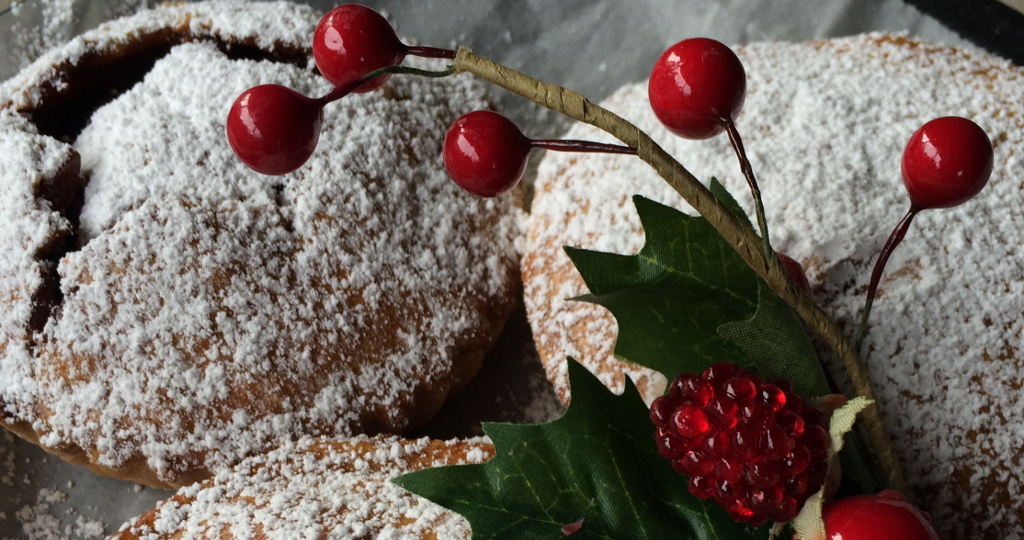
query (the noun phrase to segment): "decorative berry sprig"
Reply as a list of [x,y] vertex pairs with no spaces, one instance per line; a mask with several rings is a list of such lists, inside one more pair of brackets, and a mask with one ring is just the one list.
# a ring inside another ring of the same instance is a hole
[[[705,186],[638,128],[574,92],[533,78],[482,58],[461,47],[457,52],[442,49],[409,47],[402,44],[379,14],[368,15],[365,8],[339,7],[321,25],[313,50],[321,70],[339,86],[327,96],[318,99],[290,96],[281,99],[300,113],[308,125],[318,126],[323,105],[353,91],[369,90],[384,83],[386,75],[399,72],[441,76],[466,71],[553,110],[606,131],[625,143],[626,147],[581,142],[529,141],[514,125],[501,128],[497,133],[507,141],[501,145],[506,155],[493,155],[489,165],[502,164],[502,172],[482,174],[472,171],[469,153],[460,153],[456,145],[444,155],[453,177],[484,194],[497,194],[517,183],[529,149],[535,146],[561,150],[568,144],[573,150],[633,153],[650,165],[691,206],[707,220],[766,283],[824,338],[843,360],[857,393],[871,402],[864,414],[869,440],[890,486],[902,490],[903,482],[896,457],[874,401],[874,392],[858,355],[835,323],[808,298],[802,285],[795,282],[786,266],[771,250],[763,208],[755,180],[733,122],[745,96],[745,78],[741,63],[718,74],[713,68],[706,76],[720,82],[727,99],[718,103],[712,95],[695,102],[703,108],[704,131],[710,136],[727,130],[755,199],[761,236],[729,210]],[[264,154],[279,150],[290,167],[314,145],[318,129],[304,129],[296,142],[286,135],[262,141]],[[442,72],[423,72],[397,65],[408,53],[454,60],[449,70]],[[236,120],[229,119],[229,138],[233,129],[251,137],[258,135],[251,128],[258,120],[239,113]],[[340,43],[358,43],[362,38],[376,54],[350,55],[348,47],[334,46]],[[686,121],[700,128],[700,121],[669,119],[666,123],[684,132]],[[466,141],[464,126],[457,126],[449,136]],[[683,70],[667,52],[666,64],[672,69]],[[696,41],[700,47],[717,49],[716,42]],[[382,20],[386,30],[364,32],[380,26]],[[274,113],[269,113],[268,125],[274,125]],[[257,109],[250,105],[242,110],[250,113]],[[658,87],[652,71],[652,89]],[[278,171],[286,169],[283,165],[269,168]]]
[[870,402],[863,414],[869,442],[889,487],[898,490],[906,489],[895,452],[876,404],[874,392],[866,369],[852,345],[838,326],[791,278],[783,264],[770,264],[764,253],[762,240],[753,229],[728,209],[692,174],[638,127],[571,90],[544,82],[476,55],[467,49],[460,48],[454,62],[457,71],[469,73],[566,116],[591,125],[612,135],[628,146],[637,149],[637,156],[652,167],[676,193],[712,225],[750,267],[759,276],[816,331],[843,361],[851,381],[858,394]]
[[453,67],[443,71],[429,71],[401,66],[385,66],[365,74],[360,78],[341,84],[320,98],[310,98],[282,85],[262,85],[248,89],[238,97],[231,107],[226,122],[226,133],[230,146],[242,162],[257,172],[267,175],[282,175],[296,170],[308,160],[317,146],[322,124],[323,109],[326,105],[362,88],[365,84],[375,84],[380,77],[397,73],[431,77],[445,77],[455,72]]
[[[374,10],[357,4],[346,4],[334,8],[323,17],[314,32],[312,52],[317,66],[325,78],[336,86],[343,86],[353,81],[362,79],[369,73],[384,67],[399,65],[407,55],[431,58],[454,59],[455,51],[430,47],[408,46],[401,42],[388,21]],[[389,73],[375,77],[353,90],[358,93],[368,92],[381,88],[390,77]]]
[[979,193],[987,183],[993,169],[993,148],[987,135],[980,127],[969,119],[958,117],[942,117],[927,122],[912,135],[904,150],[901,166],[903,181],[911,201],[910,209],[892,232],[881,250],[872,272],[855,344],[856,351],[860,353],[868,328],[868,320],[882,274],[889,257],[905,236],[914,217],[922,210],[955,207],[969,200]]
[[467,191],[482,197],[493,197],[508,191],[518,183],[525,171],[529,153],[534,148],[563,151],[635,154],[635,149],[618,145],[576,140],[535,140],[527,138],[512,121],[497,113],[490,111],[475,111],[464,115],[454,122],[444,139],[443,158],[447,172],[454,182]]
[[679,42],[667,49],[656,61],[651,73],[648,89],[649,100],[654,113],[671,132],[686,139],[707,139],[726,131],[752,195],[755,205],[755,213],[761,237],[765,260],[772,261],[772,254],[765,212],[760,190],[735,123],[744,102],[746,93],[746,75],[741,61],[729,47],[715,40],[706,38],[691,38]]

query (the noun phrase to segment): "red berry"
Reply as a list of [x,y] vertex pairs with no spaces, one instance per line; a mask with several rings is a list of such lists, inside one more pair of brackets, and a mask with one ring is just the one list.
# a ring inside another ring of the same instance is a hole
[[746,77],[742,64],[733,51],[720,42],[705,38],[692,38],[677,43],[664,52],[654,65],[649,84],[649,97],[652,108],[659,120],[674,134],[689,139],[707,139],[724,131],[726,121],[734,121],[740,110],[745,99]]
[[751,429],[741,427],[736,429],[733,433],[731,448],[732,453],[738,457],[749,457],[758,451],[758,434]]
[[805,272],[801,264],[787,255],[778,252],[776,253],[787,271],[791,279],[806,293],[810,293],[810,284]]
[[790,449],[790,443],[791,439],[787,436],[785,430],[777,425],[773,424],[765,427],[762,432],[759,441],[759,449],[762,455],[767,459],[771,461],[780,460],[787,454]]
[[993,165],[993,151],[991,143],[984,131],[972,121],[959,117],[943,117],[929,121],[912,135],[904,151],[902,161],[902,176],[913,205],[921,209],[954,207],[972,198],[985,186],[991,174]]
[[685,440],[668,429],[662,428],[658,428],[656,435],[657,448],[660,455],[668,459],[676,459],[682,456],[688,450],[688,446]]
[[[336,86],[357,80],[375,69],[400,64],[409,50],[398,38],[390,24],[376,11],[360,5],[349,4],[338,6],[327,13],[317,26],[313,38],[313,55],[319,69],[326,79]],[[358,87],[354,92],[366,92],[374,90],[385,84],[390,75],[386,73]]]
[[902,540],[939,540],[925,514],[906,501],[879,493],[875,495],[859,495],[831,502],[823,507],[823,518],[826,530],[826,537],[830,540],[874,540],[882,538],[898,538]]
[[692,401],[701,406],[706,406],[714,394],[714,389],[710,383],[696,374],[686,373],[681,375],[675,380],[671,386],[670,394]]
[[718,477],[733,482],[737,482],[742,479],[745,471],[744,463],[735,458],[720,458],[715,466],[715,472]]
[[799,438],[803,433],[805,429],[805,420],[800,415],[788,410],[782,410],[776,417],[776,421],[786,432],[790,437]]
[[237,98],[229,112],[226,124],[226,133],[230,145],[240,160],[255,171],[268,175],[281,175],[294,171],[307,161],[312,154],[318,142],[322,121],[322,106],[320,102],[281,85],[261,85],[247,90]]
[[774,415],[774,410],[767,404],[755,401],[743,405],[740,410],[740,417],[743,422],[748,425],[759,425],[767,420],[770,416]]
[[687,474],[691,476],[701,476],[706,475],[715,469],[715,461],[711,458],[707,456],[702,452],[697,450],[689,450],[679,459]]
[[772,410],[776,412],[782,409],[786,404],[786,395],[781,389],[771,384],[762,384],[759,389],[759,394],[758,398],[760,402],[770,406]]
[[713,426],[722,430],[727,430],[734,427],[738,421],[738,415],[739,411],[737,406],[730,398],[722,396],[712,399],[706,407],[707,413],[707,417]]
[[463,189],[482,197],[493,197],[512,189],[523,176],[531,146],[530,140],[524,136],[515,124],[500,114],[488,111],[475,111],[462,116],[449,129],[444,142],[443,155],[445,166],[451,178]]
[[786,476],[795,477],[806,470],[811,461],[811,455],[809,451],[806,447],[802,446],[796,446],[780,460],[783,466],[782,471]]
[[701,500],[706,500],[712,498],[716,493],[716,487],[714,482],[709,478],[705,476],[692,476],[688,482],[688,488],[691,494]]
[[751,401],[756,395],[757,391],[757,387],[751,379],[744,377],[734,377],[725,383],[724,387],[726,395],[736,403],[741,404]]
[[792,496],[798,497],[807,493],[809,485],[808,475],[805,473],[799,474],[787,480],[784,484],[785,492]]
[[672,418],[673,426],[678,434],[687,438],[695,438],[707,433],[710,428],[708,417],[703,408],[694,404],[685,404],[678,409]]
[[816,425],[807,427],[800,440],[809,451],[812,457],[819,458],[825,456],[831,444],[831,438],[823,427]]
[[718,362],[706,368],[701,377],[713,385],[718,385],[725,382],[734,375],[737,369],[735,365],[724,362]]
[[669,426],[671,417],[677,407],[678,403],[670,396],[660,396],[653,401],[650,410],[650,417],[653,423],[659,427],[665,427]]
[[780,473],[780,468],[777,462],[767,460],[759,458],[752,461],[749,467],[749,476],[751,484],[756,487],[767,489],[775,486],[779,484],[781,478]]
[[713,457],[720,457],[724,456],[729,447],[729,437],[725,432],[716,430],[703,438],[701,447],[704,452]]
[[[682,374],[670,384],[670,395],[656,399],[650,413],[656,428],[656,444],[661,455],[672,460],[672,468],[689,476],[688,486],[692,494],[702,499],[711,497],[737,521],[760,525],[768,519],[789,521],[809,496],[823,485],[828,467],[826,459],[830,442],[824,429],[816,423],[809,424],[805,412],[816,422],[821,413],[803,404],[804,400],[784,381],[766,385],[756,374],[727,363],[715,363],[700,375]],[[669,419],[668,427],[661,426],[665,418]]]
[[782,501],[784,495],[782,490],[775,487],[765,489],[753,488],[748,493],[748,504],[751,509],[756,512],[767,514],[778,508]]

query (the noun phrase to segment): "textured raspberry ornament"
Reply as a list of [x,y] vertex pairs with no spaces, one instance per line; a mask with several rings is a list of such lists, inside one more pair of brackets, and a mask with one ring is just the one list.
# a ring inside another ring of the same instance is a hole
[[688,486],[691,493],[702,500],[713,499],[737,521],[759,526],[770,520],[782,523],[792,519],[806,500],[824,484],[827,467],[827,452],[830,444],[820,411],[804,404],[804,400],[784,381],[766,383],[754,373],[727,363],[716,363],[699,375],[690,373],[680,375],[670,386],[670,393],[655,400],[651,407],[651,419],[656,426],[656,442],[659,454],[671,460],[674,469],[689,476]]

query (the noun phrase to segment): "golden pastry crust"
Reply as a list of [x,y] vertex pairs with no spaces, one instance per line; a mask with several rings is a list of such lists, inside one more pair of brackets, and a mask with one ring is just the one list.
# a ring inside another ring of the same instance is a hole
[[155,509],[134,520],[111,538],[119,540],[149,540],[189,538],[214,538],[218,539],[303,537],[376,538],[385,535],[440,540],[470,539],[470,528],[463,518],[394,485],[389,481],[398,475],[430,467],[479,463],[493,456],[493,447],[484,441],[462,441],[410,440],[377,437],[346,440],[304,440],[275,451],[266,456],[246,460],[232,471],[184,489]]
[[[0,235],[0,355],[0,423],[51,452],[99,472],[158,487],[184,486],[257,453],[304,435],[342,436],[360,433],[400,432],[426,421],[473,376],[515,304],[517,216],[508,201],[484,201],[465,194],[449,181],[439,158],[444,128],[462,113],[487,106],[481,86],[462,76],[438,82],[396,78],[384,92],[353,96],[327,108],[320,147],[304,168],[283,177],[264,177],[246,169],[231,154],[223,134],[225,113],[236,95],[255,84],[282,83],[314,96],[330,88],[313,70],[307,49],[319,16],[306,5],[223,1],[169,6],[104,25],[46,56],[0,88],[0,214],[14,225]],[[127,80],[104,80],[127,71]]]
[[[761,185],[774,247],[800,261],[808,271],[815,300],[852,334],[857,325],[867,279],[880,246],[910,204],[900,183],[900,155],[911,134],[931,117],[958,115],[971,118],[990,134],[996,155],[992,180],[979,197],[956,209],[922,212],[889,264],[873,310],[865,357],[886,420],[914,496],[934,516],[940,536],[995,539],[1024,534],[1024,510],[1019,463],[1024,457],[1024,412],[1012,397],[1024,382],[1020,371],[1024,275],[1014,253],[1024,244],[1019,209],[1024,201],[1024,107],[1017,97],[1024,86],[1024,69],[988,55],[924,43],[902,36],[873,35],[796,44],[764,43],[736,48],[748,74],[748,94],[737,124]],[[606,378],[610,388],[621,388],[624,370],[638,380],[647,400],[656,397],[664,386],[651,383],[650,372],[623,365],[612,357],[617,324],[605,308],[566,300],[588,292],[561,246],[569,245],[622,254],[636,253],[643,246],[643,233],[630,200],[635,193],[692,212],[647,166],[630,157],[548,155],[539,170],[522,267],[527,311],[546,369],[563,399],[569,398],[563,358],[570,354]],[[725,136],[705,141],[684,141],[667,133],[650,111],[645,83],[621,88],[603,105],[641,127],[703,181],[716,176],[752,215],[749,192]],[[601,140],[606,136],[587,126],[575,126],[566,137]],[[841,385],[845,385],[842,364],[824,350],[824,359]]]

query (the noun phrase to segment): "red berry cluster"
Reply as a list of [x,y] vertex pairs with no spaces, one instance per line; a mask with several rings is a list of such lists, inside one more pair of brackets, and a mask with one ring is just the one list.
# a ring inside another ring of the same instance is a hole
[[656,441],[659,453],[672,461],[673,469],[689,476],[689,491],[701,500],[713,499],[737,521],[759,526],[768,521],[787,522],[794,518],[805,501],[823,485],[827,472],[827,453],[832,442],[824,426],[827,420],[819,410],[805,404],[786,381],[763,382],[756,374],[728,363],[716,363],[700,374],[684,373],[672,382],[669,395],[657,398],[651,406],[650,416],[656,427]]

